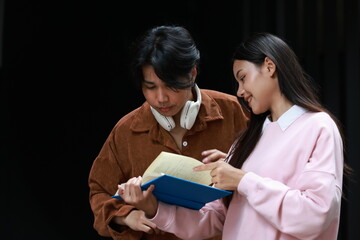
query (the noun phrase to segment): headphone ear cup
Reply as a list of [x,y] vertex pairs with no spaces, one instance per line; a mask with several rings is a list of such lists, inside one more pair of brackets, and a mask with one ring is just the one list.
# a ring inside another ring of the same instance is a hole
[[184,128],[190,130],[194,124],[196,120],[201,104],[202,100],[201,95],[201,93],[199,88],[196,83],[194,87],[197,96],[197,100],[196,102],[192,101],[187,101],[183,108],[180,119],[180,126]]
[[181,113],[180,120],[180,126],[183,128],[187,129],[187,126],[185,125],[189,125],[187,123],[189,110],[191,106],[192,101],[187,101],[184,106]]
[[184,107],[183,108],[180,119],[180,123],[181,127],[182,127],[189,130],[190,129],[191,129],[194,124],[197,117],[198,112],[200,107],[200,103],[199,102],[187,101]]
[[167,117],[162,115],[152,107],[150,105],[150,108],[154,116],[157,121],[165,130],[170,131],[175,127],[175,123],[172,117]]

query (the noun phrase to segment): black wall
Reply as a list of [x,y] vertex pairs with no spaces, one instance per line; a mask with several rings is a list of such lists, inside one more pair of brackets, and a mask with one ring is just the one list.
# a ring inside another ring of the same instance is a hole
[[[0,239],[16,239],[101,239],[92,227],[93,218],[88,201],[87,177],[92,163],[111,129],[119,118],[142,103],[144,97],[132,86],[128,70],[129,58],[128,49],[132,41],[146,29],[159,24],[180,24],[188,28],[197,42],[202,55],[200,74],[198,78],[198,86],[235,94],[230,58],[237,43],[253,32],[268,31],[283,37],[294,49],[305,69],[322,88],[321,97],[324,103],[343,122],[346,135],[348,161],[355,170],[357,181],[360,170],[359,155],[360,132],[358,120],[360,116],[360,2],[355,0],[260,1],[256,0],[220,1],[160,1],[128,2],[111,0],[105,1],[80,1],[0,0],[0,70],[1,83],[0,94],[1,102],[0,111],[1,165],[0,169],[1,189]],[[360,239],[358,223],[360,196],[358,182],[348,182],[344,191],[347,197],[343,204],[339,239],[353,240]]]

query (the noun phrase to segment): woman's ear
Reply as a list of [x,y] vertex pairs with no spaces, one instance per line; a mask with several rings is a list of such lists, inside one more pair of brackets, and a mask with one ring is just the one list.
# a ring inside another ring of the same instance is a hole
[[268,57],[265,57],[264,61],[264,65],[266,69],[270,74],[271,77],[273,77],[276,71],[276,66],[274,62]]

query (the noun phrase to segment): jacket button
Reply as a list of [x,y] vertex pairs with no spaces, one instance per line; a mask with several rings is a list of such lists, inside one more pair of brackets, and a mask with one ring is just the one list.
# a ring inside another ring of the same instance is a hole
[[189,144],[188,143],[187,141],[183,141],[182,145],[185,147]]

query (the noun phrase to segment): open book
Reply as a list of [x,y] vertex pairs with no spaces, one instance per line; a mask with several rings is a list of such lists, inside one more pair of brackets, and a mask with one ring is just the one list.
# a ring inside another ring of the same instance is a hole
[[[158,156],[146,170],[143,175],[141,189],[146,190],[150,185],[154,184],[155,186],[153,193],[159,201],[198,210],[207,203],[231,194],[232,192],[219,189],[210,186],[211,180],[210,171],[201,171],[197,172],[193,171],[193,167],[203,164],[202,162],[190,157],[167,152],[161,152]],[[122,199],[119,195],[116,194],[112,197]]]

